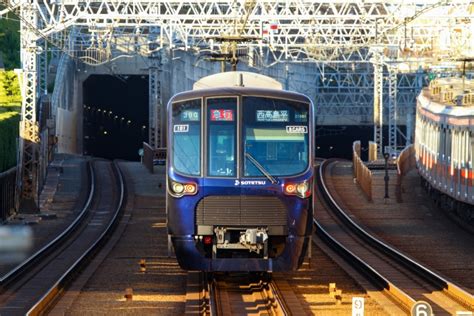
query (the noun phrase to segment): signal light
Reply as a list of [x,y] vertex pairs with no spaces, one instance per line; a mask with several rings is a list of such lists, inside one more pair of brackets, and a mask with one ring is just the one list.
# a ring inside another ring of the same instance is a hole
[[212,236],[204,236],[203,239],[203,243],[206,245],[211,245],[212,243]]
[[193,184],[186,184],[184,187],[184,192],[190,194],[194,194],[196,191],[196,186]]
[[295,184],[289,183],[287,184],[285,184],[285,193],[286,193],[290,195],[294,195],[296,191],[297,188]]

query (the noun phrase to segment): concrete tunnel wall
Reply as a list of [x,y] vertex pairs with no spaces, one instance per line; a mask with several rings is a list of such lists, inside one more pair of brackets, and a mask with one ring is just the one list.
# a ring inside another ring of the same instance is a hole
[[58,152],[62,153],[79,154],[78,147],[79,136],[78,135],[78,118],[80,115],[80,108],[77,106],[78,102],[77,98],[81,98],[77,85],[77,80],[74,74],[76,70],[75,62],[64,54],[59,61],[52,101],[52,113],[55,118],[56,128],[56,135],[58,139]]
[[[63,58],[59,66],[53,98],[53,112],[56,118],[56,134],[58,138],[58,152],[76,154],[83,154],[83,83],[91,75],[112,75],[116,74],[129,75],[148,75],[148,59],[141,56],[130,58],[123,58],[99,67],[85,65],[69,58]],[[166,50],[162,55],[162,65],[160,75],[162,106],[160,113],[161,126],[164,126],[166,119],[166,105],[169,99],[176,93],[191,89],[195,81],[205,76],[220,72],[220,63],[206,61],[191,53],[179,50],[172,51]],[[287,64],[279,63],[269,67],[254,68],[242,63],[238,63],[238,70],[258,72],[271,77],[281,82],[284,88],[302,93],[315,100],[317,91],[317,81],[320,75],[317,65],[304,63],[296,64]],[[318,116],[318,125],[362,125],[361,116],[355,110],[354,115],[346,117],[338,116]],[[162,133],[163,140],[166,133]],[[64,75],[60,76],[62,70]]]
[[122,59],[102,66],[91,66],[83,64],[64,56],[59,63],[52,103],[53,110],[53,114],[56,124],[56,135],[58,139],[57,150],[58,153],[76,154],[81,155],[83,151],[83,84],[90,75],[112,75],[116,74],[139,75],[148,75],[147,65],[144,58],[140,57]]

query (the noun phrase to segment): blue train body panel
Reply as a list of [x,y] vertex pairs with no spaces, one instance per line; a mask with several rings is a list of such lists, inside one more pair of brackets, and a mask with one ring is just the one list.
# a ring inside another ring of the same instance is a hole
[[311,236],[313,209],[314,110],[311,101],[303,95],[280,90],[242,87],[230,87],[189,91],[173,97],[168,105],[167,207],[168,229],[181,268],[188,270],[221,271],[280,271],[295,270],[301,265]]

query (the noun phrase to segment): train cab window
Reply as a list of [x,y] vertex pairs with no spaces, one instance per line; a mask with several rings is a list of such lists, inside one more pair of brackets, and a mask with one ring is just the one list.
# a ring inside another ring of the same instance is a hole
[[177,172],[187,175],[199,176],[201,172],[201,100],[192,100],[173,104],[172,123],[171,129],[172,135],[172,164]]
[[219,177],[236,177],[236,155],[237,105],[237,98],[232,98],[213,98],[207,99],[207,148],[208,152],[207,163],[208,176]]
[[285,176],[294,175],[304,172],[308,166],[309,158],[309,105],[304,103],[263,97],[243,97],[243,125],[242,129],[243,139],[243,175],[247,177],[261,177],[264,170],[273,176]]

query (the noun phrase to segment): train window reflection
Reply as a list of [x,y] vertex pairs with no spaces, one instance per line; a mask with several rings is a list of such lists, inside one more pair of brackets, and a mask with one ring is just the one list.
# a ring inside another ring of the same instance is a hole
[[172,151],[173,155],[172,159],[174,168],[179,172],[188,175],[200,175],[201,155],[201,104],[200,100],[192,100],[174,104],[173,105],[172,131],[173,135]]

